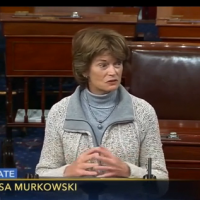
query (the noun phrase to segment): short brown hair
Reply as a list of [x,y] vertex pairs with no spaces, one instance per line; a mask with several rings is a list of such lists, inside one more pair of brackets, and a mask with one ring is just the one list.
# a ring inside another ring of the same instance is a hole
[[124,68],[126,68],[129,63],[130,50],[127,44],[127,42],[124,36],[113,30],[109,29],[86,28],[79,31],[75,34],[72,42],[72,46],[73,68],[73,72],[76,80],[81,86],[85,87],[87,84],[88,80],[83,75],[83,73],[87,72],[93,59],[97,56],[102,54],[106,51],[107,51],[116,58],[121,60],[123,63]]

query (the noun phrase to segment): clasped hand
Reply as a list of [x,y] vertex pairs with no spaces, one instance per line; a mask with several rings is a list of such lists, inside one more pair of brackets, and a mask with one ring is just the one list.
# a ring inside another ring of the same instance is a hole
[[[102,177],[100,178],[109,177],[129,177],[130,175],[130,170],[128,165],[115,156],[107,149],[103,147],[97,147],[86,151],[79,156],[76,161],[73,162],[73,163],[66,167],[64,174],[65,177],[76,177],[89,176]],[[96,160],[97,162],[92,163],[91,160]],[[103,162],[103,165],[99,164]]]

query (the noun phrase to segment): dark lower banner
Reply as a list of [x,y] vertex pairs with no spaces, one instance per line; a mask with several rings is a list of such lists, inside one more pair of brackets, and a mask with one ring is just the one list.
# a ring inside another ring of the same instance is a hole
[[14,179],[4,180],[0,179],[0,200],[59,200],[154,200],[158,199],[173,200],[195,200],[200,199],[200,181],[167,181],[145,180],[123,179],[55,179]]

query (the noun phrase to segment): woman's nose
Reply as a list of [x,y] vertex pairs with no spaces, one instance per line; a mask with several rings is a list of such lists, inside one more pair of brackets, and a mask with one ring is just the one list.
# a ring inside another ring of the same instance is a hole
[[116,70],[114,66],[112,65],[110,65],[108,69],[108,73],[109,75],[113,75],[116,74]]

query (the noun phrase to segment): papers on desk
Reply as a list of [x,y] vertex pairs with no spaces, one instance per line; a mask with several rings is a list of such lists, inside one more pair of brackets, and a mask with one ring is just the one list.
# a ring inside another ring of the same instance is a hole
[[[42,110],[36,109],[28,109],[27,113],[28,117],[28,121],[31,122],[41,122]],[[23,109],[18,109],[17,112],[15,119],[15,122],[24,122],[25,110]],[[45,110],[44,113],[45,119],[46,121],[47,117],[49,110]]]

